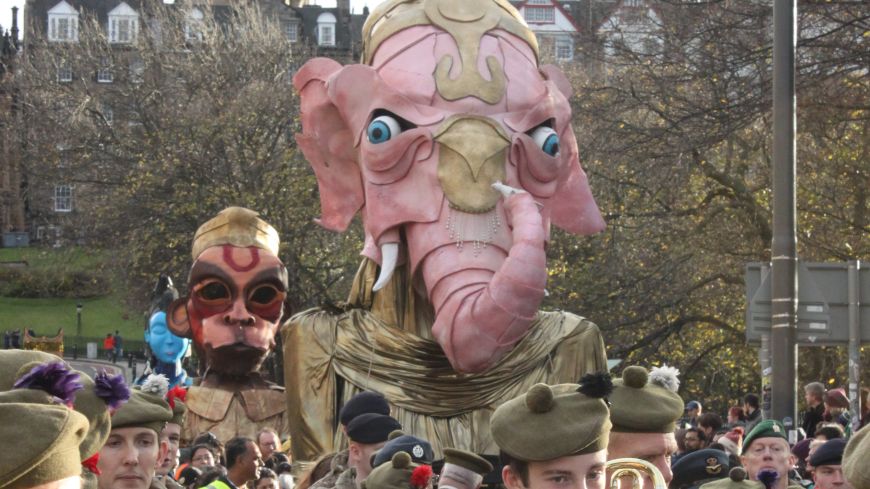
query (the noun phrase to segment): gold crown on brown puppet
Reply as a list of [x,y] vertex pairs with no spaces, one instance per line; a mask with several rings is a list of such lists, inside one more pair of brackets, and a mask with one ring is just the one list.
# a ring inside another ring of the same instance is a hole
[[195,233],[192,249],[192,256],[195,261],[201,253],[210,247],[228,244],[237,247],[257,247],[268,251],[277,256],[280,242],[278,234],[274,227],[262,220],[256,212],[242,207],[229,207],[221,211],[218,215],[201,225]]

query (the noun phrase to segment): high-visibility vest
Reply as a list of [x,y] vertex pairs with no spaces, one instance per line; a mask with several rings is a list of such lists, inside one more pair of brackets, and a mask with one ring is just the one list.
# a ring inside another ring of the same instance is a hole
[[199,489],[232,489],[229,485],[224,482],[220,480],[215,480],[207,486],[204,487]]

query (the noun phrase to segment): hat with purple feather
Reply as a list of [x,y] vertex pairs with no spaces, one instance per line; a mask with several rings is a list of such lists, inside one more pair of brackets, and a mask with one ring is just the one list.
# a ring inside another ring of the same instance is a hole
[[111,428],[111,411],[117,408],[130,397],[122,375],[110,376],[102,372],[92,379],[83,372],[72,370],[59,357],[45,352],[26,350],[1,350],[0,355],[0,372],[9,374],[0,376],[0,390],[7,390],[12,388],[49,391],[63,387],[66,371],[78,375],[75,381],[81,387],[74,391],[70,398],[73,409],[85,416],[89,423],[89,431],[80,446],[81,461],[86,461],[98,452],[107,439]]
[[173,416],[172,409],[164,398],[168,392],[168,380],[165,376],[151,374],[144,383],[133,390],[129,400],[112,415],[112,429],[131,427],[140,427],[152,429],[159,435],[166,423],[172,420]]
[[37,352],[3,351],[0,355],[0,377],[2,381],[0,396],[0,440],[15,440],[15,449],[5,451],[0,460],[0,487],[16,489],[36,486],[78,475],[82,472],[80,447],[88,432],[89,423],[86,417],[72,409],[72,403],[82,388],[79,375],[58,357]]

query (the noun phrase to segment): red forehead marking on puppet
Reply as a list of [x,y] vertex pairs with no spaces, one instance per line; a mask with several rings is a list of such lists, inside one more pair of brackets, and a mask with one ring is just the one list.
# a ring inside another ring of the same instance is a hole
[[251,260],[249,264],[245,266],[238,264],[233,257],[232,245],[223,245],[223,259],[234,271],[241,272],[246,272],[251,270],[259,264],[260,260],[258,247],[248,247],[247,249],[251,255]]

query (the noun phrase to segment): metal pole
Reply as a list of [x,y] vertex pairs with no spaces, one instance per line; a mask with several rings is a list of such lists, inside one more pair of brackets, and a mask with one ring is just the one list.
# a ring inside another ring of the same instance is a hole
[[860,268],[860,261],[855,260],[848,263],[849,309],[849,338],[848,351],[849,359],[848,363],[849,377],[849,395],[851,400],[852,422],[852,433],[856,432],[860,427],[861,414],[859,394],[860,372],[860,319],[859,315],[860,299],[859,281],[858,276]]
[[81,333],[81,318],[82,308],[81,304],[77,304],[77,315],[76,338],[76,342],[74,358],[77,359],[79,354]]
[[773,225],[771,281],[772,285],[772,326],[771,337],[773,374],[772,381],[772,417],[792,424],[785,428],[796,438],[794,421],[796,417],[796,357],[797,269],[795,208],[795,80],[794,75],[796,32],[796,0],[774,0],[773,79]]

